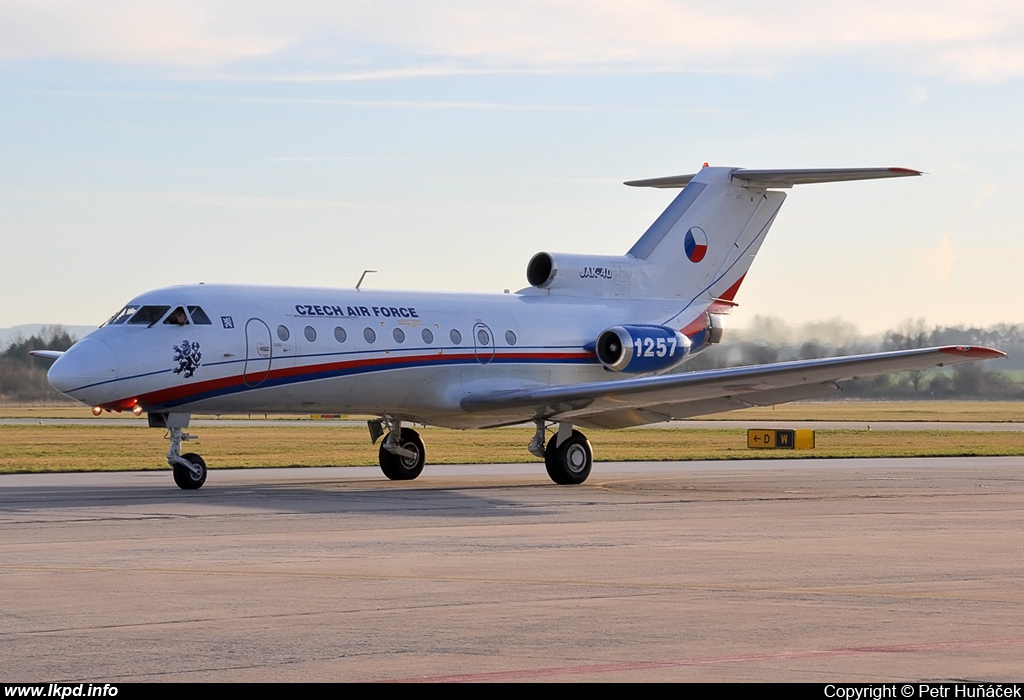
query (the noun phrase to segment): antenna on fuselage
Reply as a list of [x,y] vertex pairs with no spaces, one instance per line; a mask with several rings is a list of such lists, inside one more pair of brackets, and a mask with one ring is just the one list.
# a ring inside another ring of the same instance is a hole
[[376,270],[364,270],[362,274],[359,279],[355,288],[358,291],[365,277],[369,273],[376,273]]

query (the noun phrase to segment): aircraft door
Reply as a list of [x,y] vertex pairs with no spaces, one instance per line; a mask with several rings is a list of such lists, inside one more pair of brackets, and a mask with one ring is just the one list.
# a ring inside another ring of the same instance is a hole
[[490,328],[482,322],[477,322],[473,328],[473,339],[475,356],[479,363],[484,364],[488,364],[493,360],[495,353],[494,337]]
[[243,381],[246,386],[253,387],[260,385],[269,375],[272,356],[272,345],[270,328],[265,322],[257,318],[250,318],[246,324],[245,330],[246,340],[246,356],[243,374]]

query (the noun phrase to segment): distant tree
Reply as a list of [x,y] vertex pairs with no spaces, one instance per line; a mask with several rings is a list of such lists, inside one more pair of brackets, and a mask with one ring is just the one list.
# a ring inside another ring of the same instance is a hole
[[968,363],[955,365],[953,373],[952,386],[955,393],[961,396],[976,396],[980,394],[983,382],[983,369],[979,363]]
[[779,361],[780,350],[778,347],[764,344],[748,343],[743,343],[740,348],[741,352],[741,365],[748,365],[767,364]]
[[0,398],[16,401],[60,400],[62,396],[50,387],[46,379],[46,373],[53,361],[42,358],[35,358],[28,353],[33,350],[67,350],[77,341],[61,325],[43,327],[38,335],[33,335],[27,339],[17,337],[0,355]]
[[[922,317],[918,319],[905,319],[896,329],[886,332],[883,338],[882,350],[901,350],[928,347],[930,334],[926,329],[925,321]],[[909,379],[915,394],[919,392],[925,374],[925,370],[913,370],[903,374]]]
[[807,341],[800,346],[798,354],[798,359],[813,359],[825,357],[829,354],[828,349],[825,345],[815,341]]
[[27,363],[31,361],[30,351],[37,350],[52,350],[65,351],[73,345],[77,339],[71,335],[60,325],[44,326],[37,335],[33,335],[26,339],[18,337],[4,350],[4,356],[16,361],[21,360]]

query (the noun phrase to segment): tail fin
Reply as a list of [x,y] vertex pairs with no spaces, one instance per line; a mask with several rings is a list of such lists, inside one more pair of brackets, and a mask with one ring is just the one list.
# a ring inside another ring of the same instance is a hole
[[628,252],[627,256],[646,263],[646,296],[654,298],[705,299],[731,303],[785,198],[785,193],[773,190],[798,184],[919,175],[918,171],[896,168],[825,170],[751,170],[706,166],[697,174],[626,182],[627,185],[667,188],[682,187],[682,191]]
[[786,196],[775,190],[798,184],[920,175],[918,171],[896,168],[829,170],[752,170],[706,166],[697,174],[626,182],[626,185],[684,189],[624,256],[537,253],[527,265],[527,278],[531,287],[518,292],[530,294],[560,294],[586,297],[676,299],[684,302],[684,308],[697,299],[707,302],[705,307],[733,305],[733,299]]

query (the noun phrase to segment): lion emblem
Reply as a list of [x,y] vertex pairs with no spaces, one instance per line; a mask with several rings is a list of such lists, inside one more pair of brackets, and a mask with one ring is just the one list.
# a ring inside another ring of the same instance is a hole
[[191,342],[184,340],[181,344],[173,348],[174,351],[173,360],[178,366],[172,371],[176,374],[180,374],[187,379],[192,377],[199,366],[202,358],[199,342]]

